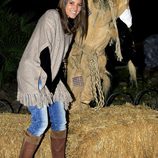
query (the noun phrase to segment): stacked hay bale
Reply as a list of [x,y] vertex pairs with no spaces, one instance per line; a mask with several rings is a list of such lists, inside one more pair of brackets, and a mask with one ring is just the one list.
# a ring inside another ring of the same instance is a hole
[[[123,105],[113,106],[103,108],[96,110],[92,108],[87,109],[83,111],[78,111],[71,113],[70,110],[69,120],[68,135],[66,153],[66,158],[158,158],[158,111],[155,111],[144,106],[134,106],[130,104]],[[0,157],[5,158],[14,158],[18,157],[23,138],[23,131],[28,127],[30,120],[29,114],[19,114],[1,113],[0,116]],[[36,158],[51,158],[49,131],[46,134],[38,151],[36,154]]]
[[114,106],[98,109],[100,110],[90,109],[86,109],[86,110],[70,114],[69,133],[68,137],[67,156],[65,157],[72,158],[158,158],[158,111],[155,111],[144,106],[138,106],[136,107],[130,104],[126,104],[121,106]]
[[[1,113],[0,116],[0,143],[0,158],[18,158],[19,156],[21,145],[22,145],[23,137],[24,130],[28,127],[30,121],[30,117],[29,114],[21,114]],[[48,131],[45,136],[43,141],[36,155],[37,158],[51,158],[50,143],[49,132],[51,131]]]

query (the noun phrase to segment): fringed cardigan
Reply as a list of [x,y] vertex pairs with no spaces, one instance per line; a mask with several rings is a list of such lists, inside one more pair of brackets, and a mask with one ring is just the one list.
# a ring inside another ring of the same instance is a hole
[[[50,9],[43,14],[39,20],[29,41],[22,56],[18,69],[17,73],[18,89],[17,96],[17,100],[25,106],[35,105],[39,107],[50,104],[54,101],[58,100],[64,103],[66,110],[68,106],[68,104],[73,100],[69,92],[63,83],[60,80],[53,95],[50,91],[49,91],[45,84],[46,83],[47,75],[40,65],[40,54],[47,46],[49,49],[51,61],[52,81],[54,80],[58,72],[63,59],[65,56],[72,39],[72,35],[64,34],[61,23],[59,14],[55,9]],[[39,88],[39,80],[41,80],[42,84],[41,88]]]

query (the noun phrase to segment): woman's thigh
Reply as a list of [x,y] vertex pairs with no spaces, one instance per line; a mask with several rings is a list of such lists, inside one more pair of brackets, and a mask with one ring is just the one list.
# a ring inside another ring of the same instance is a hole
[[41,107],[43,108],[39,108],[36,106],[29,106],[28,109],[30,111],[31,115],[31,123],[28,129],[29,132],[33,135],[38,136],[42,135],[45,131],[48,125],[48,115],[47,106]]

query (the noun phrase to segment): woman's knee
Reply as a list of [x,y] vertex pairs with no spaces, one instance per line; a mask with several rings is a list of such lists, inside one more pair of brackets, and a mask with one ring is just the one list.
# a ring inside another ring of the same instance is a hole
[[67,125],[66,116],[66,112],[64,108],[64,106],[62,102],[56,102],[52,104],[49,108],[49,112],[51,125],[51,129],[55,131],[61,131],[66,129],[66,123]]

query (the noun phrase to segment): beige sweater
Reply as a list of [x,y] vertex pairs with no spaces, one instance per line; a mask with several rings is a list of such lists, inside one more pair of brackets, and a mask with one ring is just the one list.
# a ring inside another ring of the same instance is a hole
[[[60,81],[58,84],[54,95],[50,93],[49,89],[45,86],[47,75],[43,70],[40,65],[40,54],[43,49],[47,47],[49,48],[51,61],[52,81],[56,76],[61,64],[62,60],[66,54],[70,43],[71,43],[72,35],[68,35],[64,34],[61,24],[59,14],[56,10],[50,9],[43,14],[39,20],[31,37],[27,45],[20,61],[17,73],[18,89],[17,96],[17,100],[25,106],[36,105],[41,108],[43,105],[47,105],[57,100],[59,101],[63,101],[66,109],[68,105],[72,100],[71,96],[64,84]],[[40,91],[38,84],[40,78],[42,82],[42,88]]]

